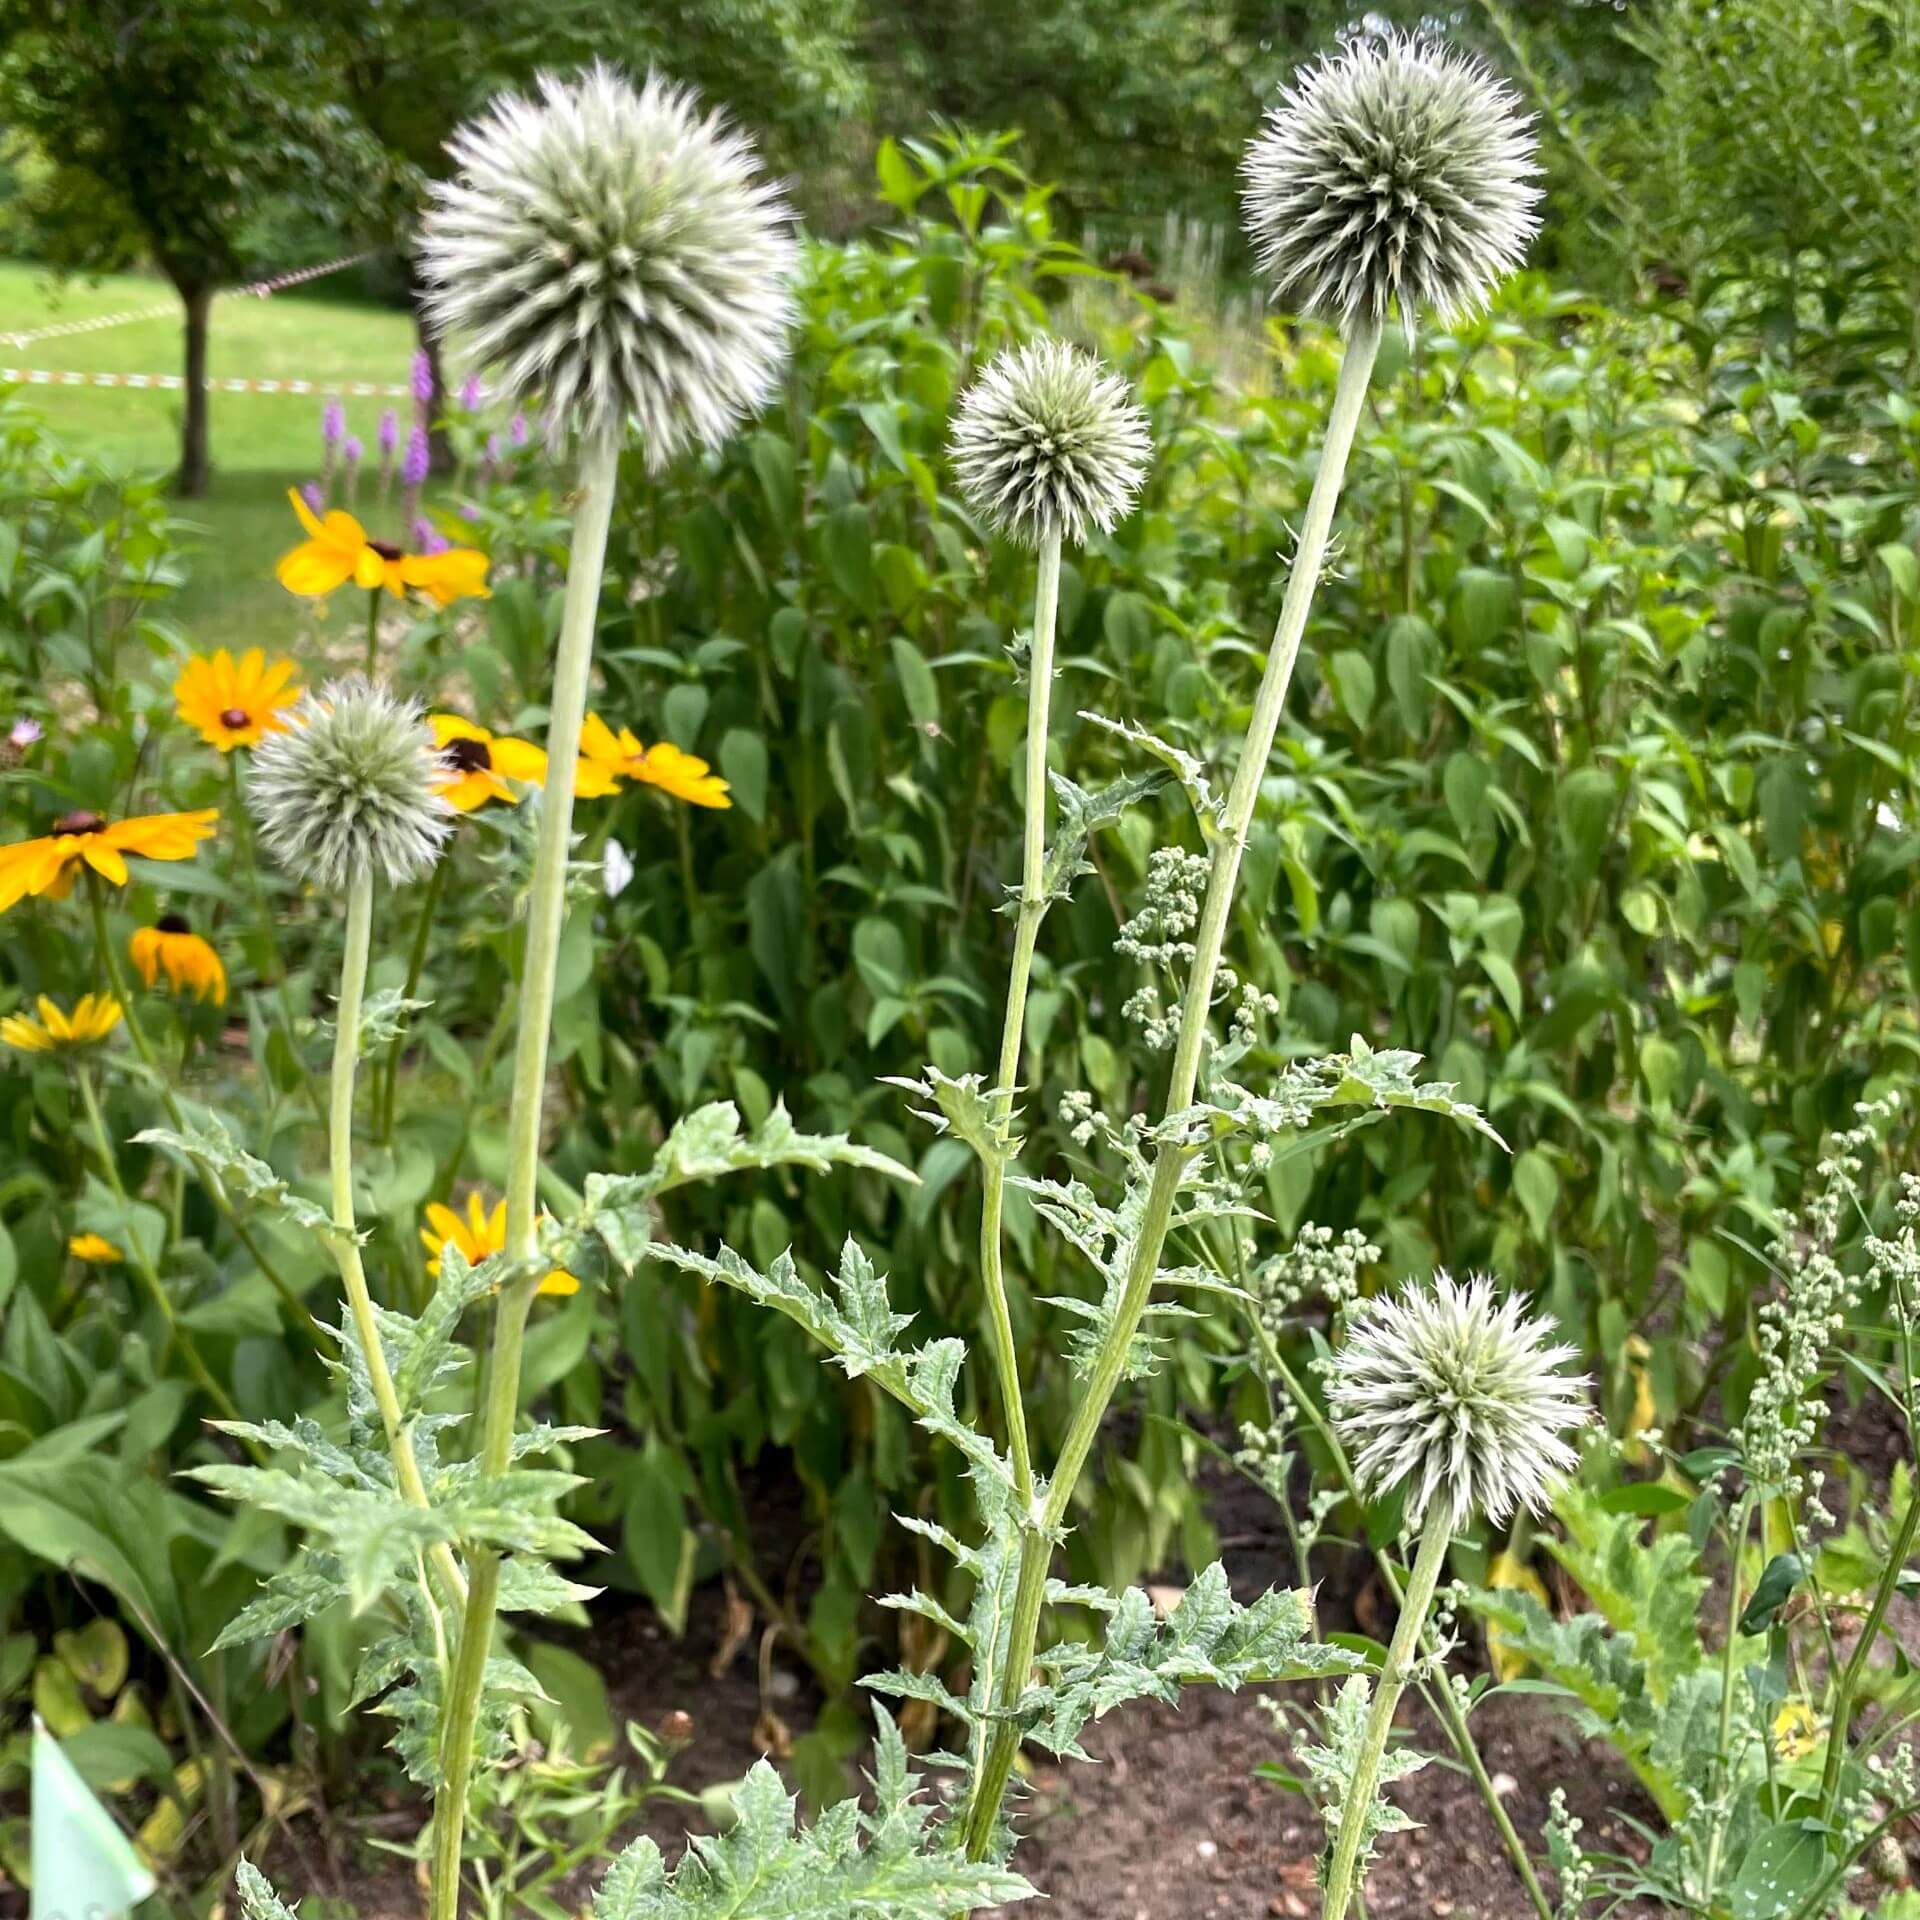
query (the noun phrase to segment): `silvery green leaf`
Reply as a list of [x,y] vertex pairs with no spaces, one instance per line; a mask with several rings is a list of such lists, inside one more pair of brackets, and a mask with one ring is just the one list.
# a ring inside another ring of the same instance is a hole
[[[238,1146],[219,1117],[205,1113],[189,1120],[184,1128],[153,1127],[134,1136],[135,1141],[214,1170],[233,1197],[335,1245],[346,1237],[333,1224],[325,1208],[301,1196],[266,1163]],[[351,1236],[362,1243],[370,1236],[363,1232]]]
[[1077,717],[1158,760],[1182,787],[1198,820],[1209,838],[1218,827],[1223,811],[1222,803],[1212,792],[1204,760],[1166,742],[1133,722],[1120,721],[1089,711],[1082,711]]
[[883,1082],[931,1103],[931,1107],[911,1109],[915,1115],[941,1133],[950,1132],[968,1145],[985,1164],[1005,1163],[1018,1151],[1019,1141],[1012,1135],[1012,1106],[1001,1101],[997,1090],[989,1088],[983,1075],[975,1073],[953,1078],[928,1065],[919,1078],[884,1076]]

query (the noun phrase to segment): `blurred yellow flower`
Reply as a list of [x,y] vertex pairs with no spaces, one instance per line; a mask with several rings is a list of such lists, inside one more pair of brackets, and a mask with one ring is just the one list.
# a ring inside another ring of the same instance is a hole
[[443,606],[467,597],[489,597],[487,556],[473,549],[451,548],[436,554],[411,554],[386,542],[372,539],[353,515],[336,509],[319,518],[297,490],[289,489],[289,498],[309,538],[285,554],[276,566],[276,577],[290,592],[307,597],[321,597],[349,581],[372,592],[383,588],[396,597],[415,587]]
[[201,1001],[212,998],[216,1005],[224,1005],[227,997],[227,978],[219,955],[208,941],[192,932],[184,918],[169,913],[152,926],[135,930],[128,944],[131,958],[147,987],[153,987],[162,972],[175,991],[192,991]]
[[175,681],[176,712],[183,722],[199,731],[206,743],[226,754],[239,746],[255,746],[264,734],[282,730],[286,724],[281,711],[297,702],[299,690],[295,663],[282,659],[268,666],[262,649],[252,648],[237,660],[223,647],[210,655],[197,655],[188,661]]
[[129,877],[123,853],[159,860],[191,859],[198,845],[213,833],[218,811],[210,808],[189,812],[144,816],[113,823],[90,811],[72,811],[54,822],[49,836],[0,847],[0,913],[28,895],[65,898],[82,863],[114,884],[125,886]]
[[67,1249],[70,1256],[88,1264],[119,1264],[125,1257],[114,1244],[96,1233],[84,1232],[70,1237]]
[[[1550,1606],[1550,1598],[1544,1582],[1532,1566],[1509,1550],[1502,1550],[1493,1557],[1489,1567],[1488,1586],[1496,1590],[1504,1589],[1528,1593],[1543,1606]],[[1489,1626],[1487,1633],[1488,1655],[1496,1680],[1503,1683],[1516,1678],[1525,1672],[1529,1664],[1526,1655],[1508,1642],[1497,1627]]]
[[645,748],[629,728],[616,733],[596,714],[588,714],[582,729],[577,791],[581,797],[600,797],[620,791],[620,781],[629,780],[652,785],[690,804],[719,809],[731,808],[728,782],[712,773],[708,763],[664,741]]
[[18,1012],[0,1019],[0,1042],[21,1052],[43,1052],[92,1046],[104,1040],[123,1019],[121,1004],[109,994],[83,994],[70,1014],[63,1012],[46,994],[37,998],[38,1019]]
[[450,779],[441,790],[448,802],[460,812],[471,812],[493,800],[518,805],[520,796],[508,782],[513,781],[535,786],[545,784],[548,757],[543,750],[517,738],[498,736],[456,715],[436,713],[429,723]]
[[[488,1213],[477,1190],[468,1194],[465,1218],[444,1204],[432,1203],[425,1208],[428,1225],[420,1230],[421,1241],[429,1255],[427,1270],[431,1277],[439,1278],[442,1250],[450,1243],[457,1247],[470,1266],[478,1266],[486,1259],[505,1250],[508,1212],[503,1198]],[[578,1292],[580,1282],[570,1274],[556,1269],[544,1277],[538,1290],[543,1295],[570,1295]]]
[[1810,1705],[1802,1701],[1790,1700],[1781,1707],[1771,1723],[1771,1741],[1776,1757],[1791,1762],[1806,1758],[1817,1750],[1821,1744],[1822,1726],[1819,1717]]

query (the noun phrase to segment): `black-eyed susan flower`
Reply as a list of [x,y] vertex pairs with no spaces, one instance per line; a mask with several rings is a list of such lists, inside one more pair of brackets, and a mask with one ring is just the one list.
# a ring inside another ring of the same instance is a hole
[[186,663],[174,684],[176,711],[182,722],[196,729],[207,744],[226,754],[239,746],[254,746],[266,734],[285,727],[284,711],[300,697],[295,664],[287,659],[268,664],[263,649],[250,649],[237,660],[223,647],[209,655],[197,655]]
[[[468,1194],[465,1217],[446,1205],[434,1202],[425,1209],[428,1224],[419,1231],[422,1243],[428,1254],[427,1271],[433,1278],[439,1277],[443,1249],[450,1243],[457,1247],[471,1267],[505,1250],[507,1233],[507,1208],[504,1198],[487,1210],[477,1190]],[[562,1296],[577,1293],[580,1282],[563,1270],[552,1270],[540,1281],[540,1294]]]
[[130,958],[146,985],[151,989],[163,973],[174,992],[191,991],[199,1001],[211,998],[216,1005],[224,1005],[227,997],[227,978],[219,954],[207,940],[192,932],[186,919],[170,913],[151,926],[136,929],[129,942]]
[[73,811],[54,821],[48,836],[0,847],[0,913],[30,895],[64,899],[82,865],[116,885],[125,885],[129,876],[123,855],[129,854],[162,861],[191,859],[198,845],[213,834],[219,811],[210,809],[146,816],[111,822],[93,811]]
[[389,543],[371,538],[356,517],[337,508],[319,517],[295,489],[288,496],[309,537],[281,558],[275,575],[290,592],[307,597],[322,596],[349,582],[373,592],[384,589],[397,598],[413,588],[443,606],[463,598],[488,597],[488,557],[474,549],[449,548],[439,553],[410,553]]
[[496,735],[454,714],[432,714],[428,721],[448,777],[442,791],[447,802],[459,812],[472,812],[494,800],[517,805],[520,797],[511,782],[534,786],[545,784],[548,758],[543,750],[517,738]]
[[63,1011],[48,995],[37,996],[37,1017],[19,1012],[0,1019],[0,1042],[18,1051],[35,1053],[77,1049],[98,1045],[117,1027],[123,1016],[122,1006],[112,995],[88,993],[78,1000],[70,1013]]
[[113,1243],[97,1233],[83,1232],[69,1237],[67,1251],[71,1257],[86,1264],[105,1265],[120,1264],[125,1256]]
[[645,748],[629,728],[616,733],[596,714],[589,714],[583,726],[576,790],[581,797],[602,797],[620,791],[621,782],[630,780],[655,787],[690,804],[719,809],[731,808],[728,782],[712,773],[708,762],[663,741]]
[[246,794],[267,850],[298,879],[332,893],[343,893],[354,880],[373,871],[395,886],[425,874],[438,858],[455,816],[443,793],[444,769],[421,708],[355,677],[305,695],[283,731],[267,737],[253,755]]

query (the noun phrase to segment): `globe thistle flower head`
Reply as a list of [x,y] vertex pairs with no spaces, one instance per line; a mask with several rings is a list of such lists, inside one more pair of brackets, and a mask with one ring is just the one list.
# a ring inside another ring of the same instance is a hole
[[1440,1271],[1432,1284],[1366,1300],[1351,1316],[1348,1339],[1331,1362],[1329,1401],[1336,1431],[1351,1453],[1362,1489],[1375,1498],[1405,1486],[1408,1523],[1418,1526],[1437,1500],[1458,1530],[1475,1510],[1501,1522],[1518,1506],[1537,1513],[1578,1461],[1564,1434],[1587,1421],[1586,1380],[1561,1371],[1578,1350],[1553,1341],[1554,1322],[1528,1313],[1519,1295],[1496,1299],[1492,1281],[1482,1274],[1460,1285]]
[[595,436],[620,434],[630,418],[639,425],[649,466],[659,468],[688,446],[718,444],[771,394],[783,361],[794,309],[788,285],[797,257],[792,212],[779,189],[760,174],[753,146],[686,91],[651,73],[640,86],[598,64],[574,81],[546,75],[533,95],[509,95],[458,131],[449,145],[457,177],[436,185],[421,231],[420,252],[430,318],[441,331],[460,336],[467,365],[488,369],[492,396],[520,407],[545,394],[551,423]]
[[1092,356],[1058,340],[1041,340],[1000,354],[962,398],[952,432],[952,456],[961,488],[972,505],[1004,535],[1032,548],[1053,533],[1081,547],[1096,528],[1107,533],[1130,510],[1147,471],[1152,451],[1145,412],[1133,401],[1127,385]]
[[444,795],[445,773],[421,708],[357,677],[334,682],[307,696],[289,713],[285,730],[266,736],[254,750],[246,794],[266,849],[296,878],[329,892],[344,892],[353,881],[372,873],[397,886],[422,875],[436,862],[456,816]]
[[1273,109],[1243,158],[1243,201],[1248,231],[1279,305],[1351,330],[1358,323],[1380,325],[1395,306],[1409,335],[1422,307],[1449,323],[1481,308],[1496,285],[1518,266],[1537,225],[1537,167],[1531,124],[1512,91],[1479,61],[1423,37],[1389,34],[1358,39],[1307,69]]

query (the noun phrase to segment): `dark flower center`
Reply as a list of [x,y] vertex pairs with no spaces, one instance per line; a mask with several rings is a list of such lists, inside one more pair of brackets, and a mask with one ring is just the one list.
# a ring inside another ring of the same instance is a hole
[[250,722],[251,717],[245,709],[238,707],[230,707],[222,711],[219,717],[221,725],[228,730],[237,730],[245,728]]
[[369,538],[366,543],[368,547],[385,560],[394,561],[403,557],[403,549],[397,546],[381,540]]
[[449,767],[460,773],[486,772],[491,770],[491,761],[488,743],[470,738],[455,738],[442,749],[442,757]]
[[103,816],[89,810],[75,810],[60,817],[53,822],[51,830],[54,835],[76,836],[99,833],[107,824]]
[[160,918],[156,923],[157,930],[165,934],[174,935],[184,935],[190,932],[189,922],[182,916],[175,913],[168,913]]

